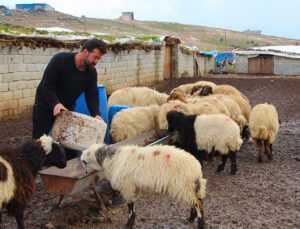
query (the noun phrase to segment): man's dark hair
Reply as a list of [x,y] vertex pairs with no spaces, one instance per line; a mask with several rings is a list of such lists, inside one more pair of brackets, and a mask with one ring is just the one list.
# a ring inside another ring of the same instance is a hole
[[106,54],[107,53],[107,49],[108,49],[107,45],[103,40],[94,38],[89,40],[83,45],[82,50],[82,52],[85,48],[86,49],[90,52],[92,52],[96,47],[102,54]]

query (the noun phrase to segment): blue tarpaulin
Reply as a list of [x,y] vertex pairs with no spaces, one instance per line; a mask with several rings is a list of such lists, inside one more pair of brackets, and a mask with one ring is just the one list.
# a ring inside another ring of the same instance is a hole
[[226,60],[231,60],[229,59],[233,60],[233,53],[218,53],[215,59],[216,65],[219,66],[224,66],[226,62]]

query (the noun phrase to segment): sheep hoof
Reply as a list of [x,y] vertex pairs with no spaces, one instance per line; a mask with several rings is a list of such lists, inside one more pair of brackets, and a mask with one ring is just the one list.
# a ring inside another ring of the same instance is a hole
[[273,155],[271,153],[268,157],[268,158],[271,162],[273,159]]
[[262,158],[258,158],[258,163],[262,163]]
[[236,175],[236,171],[238,170],[231,170],[231,175]]
[[135,213],[133,213],[128,220],[125,228],[128,229],[132,229],[134,225],[135,221]]
[[220,164],[217,169],[216,172],[218,172],[218,173],[224,170],[224,166],[221,164]]
[[204,229],[204,222],[202,218],[198,218],[198,229]]

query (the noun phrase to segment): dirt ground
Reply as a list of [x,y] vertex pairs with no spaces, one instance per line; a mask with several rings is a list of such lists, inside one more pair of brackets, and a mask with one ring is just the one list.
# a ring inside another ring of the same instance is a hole
[[[277,107],[281,123],[279,134],[273,148],[274,158],[271,162],[266,160],[261,164],[257,164],[257,156],[256,147],[250,143],[245,143],[238,154],[238,171],[236,176],[230,176],[229,171],[230,167],[228,162],[224,172],[217,174],[215,171],[220,159],[216,158],[213,162],[206,162],[203,169],[204,177],[208,179],[207,188],[207,195],[205,202],[207,228],[300,228],[300,77],[282,77],[219,75],[202,79],[221,84],[229,84],[235,86],[247,96],[253,105],[266,102],[273,104]],[[51,209],[56,196],[46,192],[40,179],[37,178],[37,193],[25,212],[25,224],[27,228],[123,228],[127,218],[127,205],[112,208],[108,211],[113,223],[106,222],[99,212],[99,209],[93,197],[93,192],[87,189],[80,193],[64,199],[59,209]],[[189,214],[189,207],[161,195],[147,194],[142,194],[136,204],[136,228],[196,228],[196,223],[188,224],[186,219]],[[31,118],[27,116],[20,119],[0,122],[0,134],[1,144],[17,144],[24,139],[31,136]],[[160,91],[169,92],[172,88],[184,83],[194,82],[200,80],[193,78],[166,81],[154,87]],[[15,220],[4,213],[1,228],[16,228]],[[96,186],[100,190],[107,191],[107,182],[103,181]]]

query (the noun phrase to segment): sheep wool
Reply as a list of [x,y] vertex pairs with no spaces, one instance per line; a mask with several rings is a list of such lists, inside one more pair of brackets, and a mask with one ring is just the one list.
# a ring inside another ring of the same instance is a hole
[[186,94],[190,95],[192,91],[195,86],[201,86],[199,87],[209,86],[213,88],[217,85],[213,83],[208,81],[197,81],[199,82],[189,84],[185,84],[181,85],[178,87],[177,88],[177,89],[181,89]]
[[3,158],[0,155],[0,211],[3,203],[8,203],[12,198],[16,189],[16,185],[15,180],[13,174],[13,170],[9,163]]
[[[134,202],[137,198],[138,191],[144,191],[157,193],[161,193],[190,205],[199,213],[198,224],[203,224],[201,218],[204,212],[202,199],[205,197],[206,181],[203,177],[201,166],[199,162],[191,155],[185,151],[172,146],[164,145],[148,146],[144,147],[134,146],[125,146],[115,149],[111,146],[105,146],[97,145],[83,151],[81,159],[86,165],[94,169],[99,170],[104,169],[104,173],[106,177],[110,182],[113,188],[120,191],[122,195],[128,202],[129,216],[127,224],[133,225],[135,216],[134,209]],[[201,214],[199,208],[203,209]]]
[[108,106],[115,105],[113,104],[124,105],[140,106],[157,105],[161,105],[167,102],[168,95],[164,93],[159,93],[159,92],[147,87],[127,87],[125,88],[119,89],[112,93],[108,100]]
[[118,142],[138,135],[146,131],[156,128],[156,120],[160,107],[157,105],[151,105],[153,106],[141,107],[135,107],[127,109],[123,109],[114,116],[112,120],[110,131],[111,136],[114,142]]
[[235,96],[240,96],[248,102],[249,102],[248,98],[241,92],[236,88],[230,85],[217,85],[216,87],[212,87],[213,89],[213,94],[219,94]]
[[[205,196],[205,185],[206,180],[203,179],[201,165],[193,156],[183,150],[170,146],[160,146],[139,147],[137,146],[125,146],[113,157],[104,161],[103,165],[106,176],[111,182],[114,188],[121,191],[125,199],[132,201],[136,201],[135,190],[134,190],[137,187],[143,190],[166,194],[171,197],[184,202],[190,205],[197,204],[197,198],[203,199]],[[195,184],[196,179],[200,181],[200,188],[198,194],[194,195],[196,189]]]
[[276,108],[272,105],[266,103],[264,104],[259,104],[254,107],[251,112],[249,120],[249,128],[251,136],[253,140],[256,144],[258,149],[258,162],[261,163],[262,159],[263,145],[265,150],[264,152],[267,156],[270,161],[273,157],[272,152],[272,145],[278,133],[279,128],[279,124],[278,115]]
[[240,131],[238,125],[230,118],[222,114],[214,114],[210,115],[202,115],[197,117],[194,125],[196,138],[196,142],[199,150],[205,150],[208,152],[212,152],[214,146],[214,150],[218,151],[222,154],[227,154],[231,151],[235,152],[239,150],[243,142],[240,136]]
[[272,105],[266,103],[264,104],[259,104],[255,106],[252,110],[250,115],[249,126],[250,131],[251,135],[252,138],[262,140],[267,140],[271,143],[273,143],[278,133],[279,127],[278,114],[276,108]]
[[157,125],[159,129],[168,129],[168,125],[166,117],[166,115],[169,111],[176,110],[174,111],[179,111],[185,114],[189,114],[193,113],[193,110],[190,109],[188,105],[178,100],[172,100],[167,103],[162,105],[158,115],[157,121],[158,123]]

